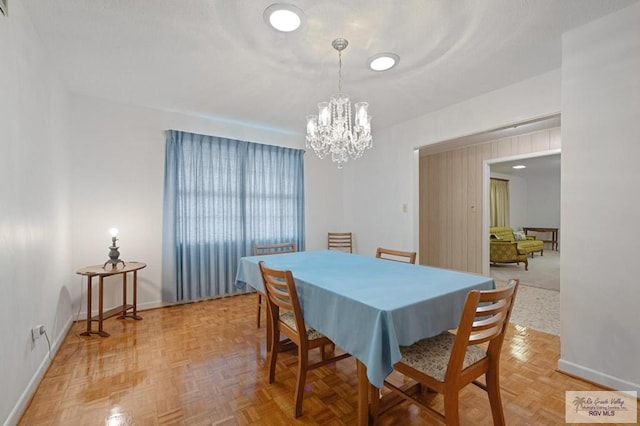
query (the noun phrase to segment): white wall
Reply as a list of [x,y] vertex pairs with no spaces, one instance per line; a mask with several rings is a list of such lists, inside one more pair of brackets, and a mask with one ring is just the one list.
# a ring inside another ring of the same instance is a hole
[[[375,255],[376,247],[380,246],[408,250],[418,250],[417,199],[418,163],[414,148],[494,129],[504,125],[521,122],[536,117],[542,117],[558,113],[560,109],[560,71],[556,70],[469,100],[387,129],[374,129],[374,147],[361,158],[345,166],[344,201],[347,227],[353,231],[358,239],[358,252],[362,254]],[[408,204],[408,213],[401,212],[403,203]],[[375,110],[371,109],[373,120],[375,120]]]
[[[527,208],[528,214],[525,221],[522,226],[543,227],[555,227],[560,228],[561,206],[561,169],[556,170],[558,171],[541,173],[528,176]],[[544,238],[550,238],[549,233],[540,235]]]
[[[375,256],[377,246],[408,250],[417,248],[417,230],[413,233],[413,224],[416,218],[414,210],[415,204],[412,199],[417,191],[417,161],[411,148],[400,149],[395,143],[386,143],[381,135],[385,131],[379,131],[374,134],[374,147],[361,158],[347,164],[343,170],[345,174],[344,186],[345,196],[344,200],[346,229],[354,233],[356,241],[355,252],[361,254]],[[407,212],[403,212],[403,204],[407,204]]]
[[640,171],[638,167],[640,124],[640,4],[635,4],[616,13],[566,33],[563,38],[562,100],[562,225],[563,239],[561,273],[562,298],[561,303],[561,350],[560,369],[618,389],[640,391],[640,339],[639,324],[640,289],[637,266],[638,258],[633,242],[625,242],[621,236],[635,235],[640,211],[638,196],[640,184]]
[[0,302],[0,424],[16,422],[31,393],[48,366],[47,343],[44,337],[33,342],[31,338],[31,327],[42,323],[55,349],[68,327],[71,317],[69,229],[68,144],[68,98],[47,61],[46,55],[32,27],[21,2],[15,1],[10,4],[9,18],[0,15],[0,160],[0,263],[2,296]]
[[[148,267],[139,273],[138,302],[141,308],[161,306],[162,230],[162,208],[165,148],[165,130],[173,129],[256,142],[304,149],[304,136],[300,134],[288,134],[241,123],[193,117],[84,97],[74,96],[72,100],[71,177],[72,264],[75,269],[88,265],[98,264],[106,260],[110,243],[109,228],[115,226],[120,230],[119,245],[122,259],[147,263]],[[342,227],[343,213],[341,185],[341,174],[331,162],[319,160],[312,151],[305,154],[305,189],[307,249],[326,248],[326,232]],[[119,285],[109,285],[105,302],[108,307],[121,299]],[[72,293],[76,310],[81,291],[79,277]]]

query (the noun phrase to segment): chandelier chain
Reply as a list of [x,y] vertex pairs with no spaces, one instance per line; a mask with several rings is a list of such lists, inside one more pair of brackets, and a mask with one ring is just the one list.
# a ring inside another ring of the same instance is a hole
[[338,90],[340,94],[342,91],[342,65],[341,50],[338,51],[339,57],[339,64],[338,77],[339,75],[338,84]]

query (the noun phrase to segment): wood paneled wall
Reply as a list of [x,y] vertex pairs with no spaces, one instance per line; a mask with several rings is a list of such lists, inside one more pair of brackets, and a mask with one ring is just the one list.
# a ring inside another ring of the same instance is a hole
[[550,129],[513,137],[496,140],[480,144],[424,156],[420,157],[419,174],[419,232],[420,264],[477,273],[482,273],[482,234],[489,231],[483,229],[483,163],[487,160],[503,158],[524,154],[548,151],[560,149],[560,127]]

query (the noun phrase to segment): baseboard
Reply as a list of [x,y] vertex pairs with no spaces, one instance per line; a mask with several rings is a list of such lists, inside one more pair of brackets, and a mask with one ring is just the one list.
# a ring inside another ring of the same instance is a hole
[[65,324],[61,333],[59,333],[55,340],[52,342],[50,356],[47,354],[44,358],[10,413],[3,426],[13,426],[17,424],[28,405],[33,395],[37,389],[42,379],[46,373],[51,362],[50,357],[52,360],[59,349],[62,342],[67,335],[70,328],[73,322],[73,318],[71,316]]
[[[169,306],[169,305],[160,301],[151,301],[153,302],[139,303],[137,305],[137,310],[140,311],[159,308],[162,307]],[[87,317],[86,311],[82,310],[78,314],[74,316],[73,321],[85,321]],[[92,316],[96,316],[98,313],[97,309],[92,311]]]
[[619,378],[614,377],[568,361],[561,359],[558,362],[558,371],[577,377],[613,390],[624,391],[634,391],[640,394],[640,384],[636,384]]
[[160,301],[152,301],[154,302],[139,303],[137,309],[140,311],[159,308],[167,306],[168,305]]
[[[231,297],[254,292],[250,291],[245,293],[236,293],[229,295],[223,296],[219,296],[210,298],[194,300],[179,302],[172,303],[168,303],[160,301],[154,301],[143,303],[137,303],[137,311],[142,311],[184,304],[195,303],[204,301],[217,299],[227,297]],[[78,314],[74,315],[73,321],[86,321],[87,316],[85,311],[80,311]],[[99,312],[96,310],[92,312],[92,316],[96,316]]]

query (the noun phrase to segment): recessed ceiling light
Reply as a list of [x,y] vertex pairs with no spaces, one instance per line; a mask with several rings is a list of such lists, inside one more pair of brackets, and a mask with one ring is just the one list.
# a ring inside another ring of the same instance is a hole
[[369,68],[375,71],[385,71],[390,69],[394,67],[399,61],[399,55],[392,53],[380,53],[375,55],[368,60],[368,64]]
[[268,25],[277,30],[283,32],[292,32],[299,28],[302,22],[303,12],[298,8],[289,4],[273,4],[266,8],[263,14],[263,18]]
[[511,167],[514,169],[523,169],[527,167],[524,165],[516,165]]

